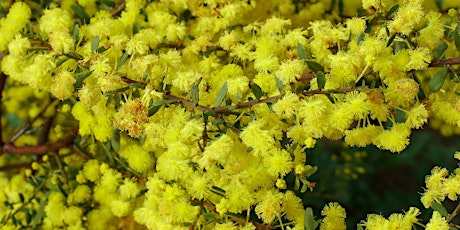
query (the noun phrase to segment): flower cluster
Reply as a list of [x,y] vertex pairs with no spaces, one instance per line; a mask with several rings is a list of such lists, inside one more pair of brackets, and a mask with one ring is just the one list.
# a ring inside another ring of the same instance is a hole
[[[43,148],[61,147],[49,152],[56,160],[43,159],[31,165],[33,170],[24,172],[38,189],[33,195],[31,187],[15,188],[23,181],[21,177],[9,179],[0,174],[0,182],[6,189],[0,193],[0,200],[16,209],[19,200],[29,199],[27,213],[39,212],[34,223],[19,215],[0,212],[2,224],[15,225],[16,218],[24,219],[22,226],[39,225],[46,229],[62,228],[77,229],[105,229],[110,222],[121,228],[144,226],[149,229],[235,229],[282,228],[301,229],[315,222],[305,208],[300,195],[316,185],[309,178],[318,168],[310,165],[306,155],[320,139],[339,140],[350,146],[364,147],[370,145],[395,153],[403,151],[409,144],[412,130],[422,128],[429,122],[446,134],[460,130],[460,106],[458,69],[453,65],[460,49],[460,30],[458,12],[450,10],[448,16],[434,11],[437,7],[423,1],[390,0],[339,1],[337,7],[329,1],[197,1],[175,0],[145,1],[141,0],[111,1],[78,0],[73,2],[53,2],[44,10],[32,3],[18,2],[12,4],[6,17],[0,20],[0,50],[2,76],[9,76],[3,100],[7,114],[12,114],[28,103],[28,96],[39,99],[26,113],[17,112],[19,119],[32,121],[16,142],[14,123],[1,132],[13,136],[8,145],[39,145]],[[460,190],[458,171],[450,175],[446,169],[436,167],[426,179],[427,188],[420,199],[426,208],[446,199],[456,200]],[[419,209],[411,208],[404,214],[393,214],[387,218],[372,214],[360,226],[370,229],[409,229],[418,222]],[[323,208],[321,220],[316,222],[320,229],[345,229],[346,210],[334,201]],[[43,134],[55,140],[71,127],[78,128],[78,137],[65,146],[45,143],[47,139],[30,140],[39,125],[52,124],[51,116],[59,126]],[[446,229],[448,220],[443,213],[434,212],[426,229]],[[358,168],[347,172],[354,178],[365,170]],[[447,7],[460,6],[454,1],[444,1]],[[40,107],[38,102],[49,102],[50,109]],[[7,121],[15,121],[10,115]]]

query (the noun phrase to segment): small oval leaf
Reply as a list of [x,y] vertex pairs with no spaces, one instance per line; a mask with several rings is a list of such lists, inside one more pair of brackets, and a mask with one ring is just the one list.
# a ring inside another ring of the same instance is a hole
[[317,80],[318,89],[320,89],[324,88],[326,83],[326,79],[325,74],[321,71],[319,72],[318,72],[316,76]]
[[305,60],[309,57],[308,56],[305,48],[302,44],[298,43],[297,50],[297,54],[300,59]]
[[284,88],[284,84],[280,78],[276,76],[275,77],[275,78],[278,90],[280,91],[278,92],[282,92]]
[[259,86],[255,83],[251,83],[250,86],[256,98],[259,99],[261,98],[263,94],[261,89],[260,86]]
[[228,90],[227,85],[227,81],[222,87],[220,90],[214,103],[214,107],[218,107],[222,102],[226,95]]
[[126,51],[125,51],[122,56],[119,63],[117,65],[116,70],[119,70],[126,61],[128,59],[129,55]]
[[78,41],[79,33],[79,25],[77,24],[75,24],[73,30],[72,35],[72,39],[73,37],[74,41]]
[[99,37],[97,36],[95,36],[92,41],[91,45],[91,49],[92,53],[96,53],[97,50],[99,45]]
[[454,41],[457,49],[460,53],[460,24],[458,24],[454,32]]
[[89,16],[81,6],[76,4],[72,4],[74,5],[71,5],[71,8],[80,19],[86,24],[88,24],[90,22],[90,18]]
[[447,51],[448,45],[445,41],[441,41],[438,45],[434,51],[434,59],[436,60],[440,60],[444,56],[446,49]]
[[197,106],[199,101],[199,89],[196,83],[193,83],[191,87],[191,98],[194,105]]
[[443,85],[447,74],[447,67],[444,67],[436,73],[432,78],[429,83],[429,85],[430,91],[435,92],[439,90]]
[[304,229],[307,230],[314,230],[315,228],[315,222],[313,214],[313,212],[312,208],[308,207],[305,211],[304,220]]
[[308,67],[309,67],[309,69],[316,73],[317,72],[324,72],[324,69],[319,63],[311,61],[308,61],[306,62]]
[[444,206],[440,203],[436,202],[432,202],[431,206],[429,207],[431,208],[435,211],[439,212],[440,214],[446,218],[450,215],[449,214]]
[[399,7],[399,6],[400,5],[396,4],[391,7],[390,8],[386,13],[386,16],[387,18],[395,12]]
[[120,148],[120,134],[118,129],[114,129],[114,132],[112,137],[111,142],[112,149],[116,152],[118,152]]

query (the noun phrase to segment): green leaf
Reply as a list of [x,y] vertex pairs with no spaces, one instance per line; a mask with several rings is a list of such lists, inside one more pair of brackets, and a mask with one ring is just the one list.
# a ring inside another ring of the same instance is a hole
[[203,116],[204,118],[208,116],[215,117],[217,116],[217,114],[211,110],[206,110],[206,112],[205,110],[203,114],[206,116]]
[[99,47],[96,51],[96,53],[102,53],[107,50],[107,48],[103,46]]
[[313,214],[313,212],[312,208],[308,207],[306,210],[304,217],[304,229],[307,230],[314,230],[315,228],[315,222]]
[[434,59],[436,60],[440,60],[444,56],[446,49],[447,51],[448,45],[445,41],[441,41],[438,45],[434,51]]
[[316,77],[317,81],[318,89],[320,89],[324,88],[326,83],[326,79],[325,74],[321,71],[317,73]]
[[211,191],[219,195],[225,195],[226,191],[225,190],[221,188],[216,186],[212,186]]
[[454,39],[457,50],[460,52],[460,24],[458,24],[455,30],[454,35]]
[[357,228],[357,230],[364,230],[364,228],[360,225],[358,225]]
[[305,60],[309,57],[308,56],[305,48],[302,44],[298,43],[297,50],[297,54],[300,59]]
[[449,215],[445,207],[440,203],[436,202],[432,202],[431,206],[429,207],[431,208],[435,211],[439,212],[440,214],[446,218],[448,218]]
[[149,117],[152,116],[158,112],[161,107],[161,105],[157,105],[159,106],[154,106],[148,110],[148,115]]
[[72,34],[72,38],[76,41],[78,41],[79,33],[79,24],[75,24],[73,30]]
[[295,190],[299,190],[300,186],[300,180],[297,176],[295,179],[294,188]]
[[89,16],[81,6],[76,4],[72,4],[74,5],[71,5],[71,8],[80,19],[86,24],[88,24],[90,22],[90,18]]
[[56,67],[57,67],[61,65],[69,59],[70,58],[65,58],[58,60],[56,63]]
[[430,91],[435,92],[439,90],[443,85],[447,74],[447,67],[444,67],[436,73],[435,74],[430,81],[429,84]]
[[109,160],[110,161],[110,165],[114,165],[115,162],[111,152],[110,151],[110,144],[112,143],[108,142],[106,144],[102,144],[103,149],[106,156]]
[[314,166],[308,170],[304,172],[304,174],[306,177],[310,177],[312,175],[317,172],[318,168],[317,166]]
[[387,18],[395,12],[399,7],[399,6],[400,5],[396,4],[391,7],[390,8],[386,13],[386,16]]
[[116,3],[115,5],[115,2],[108,0],[103,0],[102,3],[107,6],[111,8],[114,7],[115,7]]
[[120,148],[120,134],[119,130],[115,129],[114,128],[114,132],[112,136],[111,143],[112,149],[116,152],[118,152]]
[[24,203],[25,199],[24,195],[21,193],[18,194],[21,204],[22,203]]
[[91,49],[92,53],[96,53],[97,48],[98,49],[100,38],[99,40],[99,36],[95,36],[92,41],[91,45]]
[[301,193],[305,193],[307,191],[308,187],[306,184],[303,184],[300,191]]
[[68,53],[63,53],[64,56],[71,58],[75,60],[82,60],[83,58],[82,56],[76,53],[72,52]]
[[214,220],[215,218],[215,216],[211,213],[205,212],[202,214],[206,221],[207,219],[209,221],[210,220]]
[[87,72],[80,73],[75,76],[76,82],[75,84],[81,84],[83,80],[84,80],[91,75],[92,71],[85,71]]
[[25,219],[27,224],[30,224],[32,219],[32,216],[30,212],[28,211],[26,211],[25,214]]
[[344,10],[344,1],[343,0],[339,0],[338,3],[339,16],[340,15],[342,15]]
[[259,86],[255,83],[251,83],[250,86],[256,98],[259,99],[261,98],[263,94],[261,89],[260,86]]
[[406,43],[403,41],[396,41],[395,43],[394,52],[396,53],[402,50],[406,47]]
[[158,106],[166,104],[168,104],[176,102],[175,100],[162,100],[154,102],[152,106]]
[[392,43],[394,40],[396,36],[396,33],[394,34],[389,38],[387,42],[386,47],[389,47]]
[[197,84],[195,83],[193,83],[191,87],[191,98],[194,105],[197,106],[199,101],[199,89]]
[[306,62],[308,67],[309,67],[309,69],[316,73],[317,72],[324,72],[324,69],[319,63],[311,61],[308,61]]
[[214,103],[214,107],[218,107],[222,102],[226,95],[228,90],[227,85],[227,81],[222,87],[220,90]]
[[118,71],[126,61],[128,59],[129,55],[126,51],[125,51],[122,56],[119,63],[117,65],[116,70]]
[[460,78],[459,77],[455,72],[456,71],[449,71],[449,77],[452,81],[456,82],[460,82]]
[[278,92],[282,92],[284,88],[284,84],[280,78],[276,76],[275,77],[275,78],[278,90],[280,91]]
[[360,45],[365,39],[365,33],[360,33],[362,34],[357,35],[357,44]]

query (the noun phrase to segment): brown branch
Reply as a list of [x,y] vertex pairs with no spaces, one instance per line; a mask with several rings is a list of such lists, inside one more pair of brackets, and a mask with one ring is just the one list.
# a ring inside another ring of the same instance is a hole
[[74,145],[73,145],[70,147],[72,151],[82,158],[86,160],[90,160],[90,159],[87,155],[82,152]]
[[5,171],[10,170],[17,169],[19,168],[30,167],[32,162],[24,162],[22,163],[10,164],[8,165],[0,166],[0,171]]
[[325,94],[342,93],[340,94],[356,91],[361,91],[370,90],[366,87],[344,87],[342,88],[326,90],[318,90],[304,91],[302,94],[305,96],[310,96],[318,94]]
[[195,109],[204,112],[213,110],[210,108],[205,106],[197,105],[196,105],[191,101],[187,99],[183,98],[173,95],[164,93],[163,96],[164,99],[169,100],[174,100],[180,103],[186,107],[188,108]]
[[224,113],[230,110],[237,108],[244,108],[252,106],[258,104],[275,102],[283,97],[283,95],[277,95],[279,96],[275,96],[260,100],[261,99],[256,100],[252,100],[241,103],[239,103],[236,105],[225,106],[217,108],[212,109],[211,111],[215,113]]
[[[40,110],[36,116],[31,119],[20,128],[10,139],[6,141],[6,145],[14,143],[19,137],[25,133],[40,116],[45,113],[48,108],[56,101],[54,99],[48,103],[45,107]],[[43,143],[38,143],[41,144]]]
[[64,147],[70,146],[73,142],[78,133],[78,128],[77,128],[73,130],[69,132],[69,133],[65,138],[55,142],[54,143],[38,145],[34,146],[16,146],[12,144],[7,144],[3,145],[2,149],[2,153],[19,154],[31,154],[40,155],[44,154],[48,152],[52,152]]
[[109,11],[112,16],[114,16],[118,14],[124,10],[125,8],[124,6],[125,0],[121,0],[117,2],[116,6]]
[[451,65],[460,64],[460,56],[458,57],[456,57],[447,59],[437,60],[433,60],[429,65],[429,67],[442,67],[447,65]]
[[40,131],[40,136],[38,138],[38,142],[36,142],[40,145],[45,144],[47,142],[50,130],[52,126],[52,123],[53,117],[48,117],[50,118],[46,118],[45,122],[43,123],[41,133]]

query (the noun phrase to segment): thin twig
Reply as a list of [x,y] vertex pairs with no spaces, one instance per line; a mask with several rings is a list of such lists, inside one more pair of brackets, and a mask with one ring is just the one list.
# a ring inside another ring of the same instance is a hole
[[72,144],[75,137],[77,136],[78,132],[78,128],[77,128],[73,130],[69,132],[69,133],[65,138],[60,140],[53,143],[33,146],[16,146],[12,144],[7,144],[3,145],[2,149],[2,153],[21,154],[25,154],[25,155],[29,154],[40,155],[46,154],[47,152],[51,152],[56,151],[61,148],[68,146]]
[[125,8],[124,6],[125,0],[121,0],[117,2],[116,6],[109,11],[112,16],[114,16],[118,14],[124,10]]
[[436,60],[432,61],[429,65],[429,67],[442,67],[447,65],[451,65],[460,64],[460,55],[459,57],[449,58],[450,59]]
[[25,162],[21,163],[13,164],[8,165],[0,166],[0,171],[4,171],[16,169],[20,168],[29,167],[30,167],[31,163],[32,162]]
[[86,160],[90,160],[90,159],[87,155],[82,152],[74,145],[73,145],[70,147],[72,151],[82,158]]
[[40,110],[36,116],[32,118],[19,129],[10,139],[6,141],[6,145],[14,143],[17,139],[27,131],[32,125],[42,114],[46,112],[46,110],[57,100],[51,100],[46,106]]
[[62,162],[61,157],[60,157],[58,152],[56,152],[58,151],[54,152],[55,159],[59,169],[61,172],[61,174],[64,180],[64,183],[67,184],[67,177],[65,169],[62,164]]
[[46,119],[42,126],[42,129],[38,138],[38,140],[37,144],[39,145],[46,144],[46,143],[48,139],[49,133],[52,126],[53,117],[48,117],[50,118],[46,118]]
[[447,221],[448,222],[452,221],[455,216],[460,212],[460,201],[459,203],[451,214],[448,216]]

